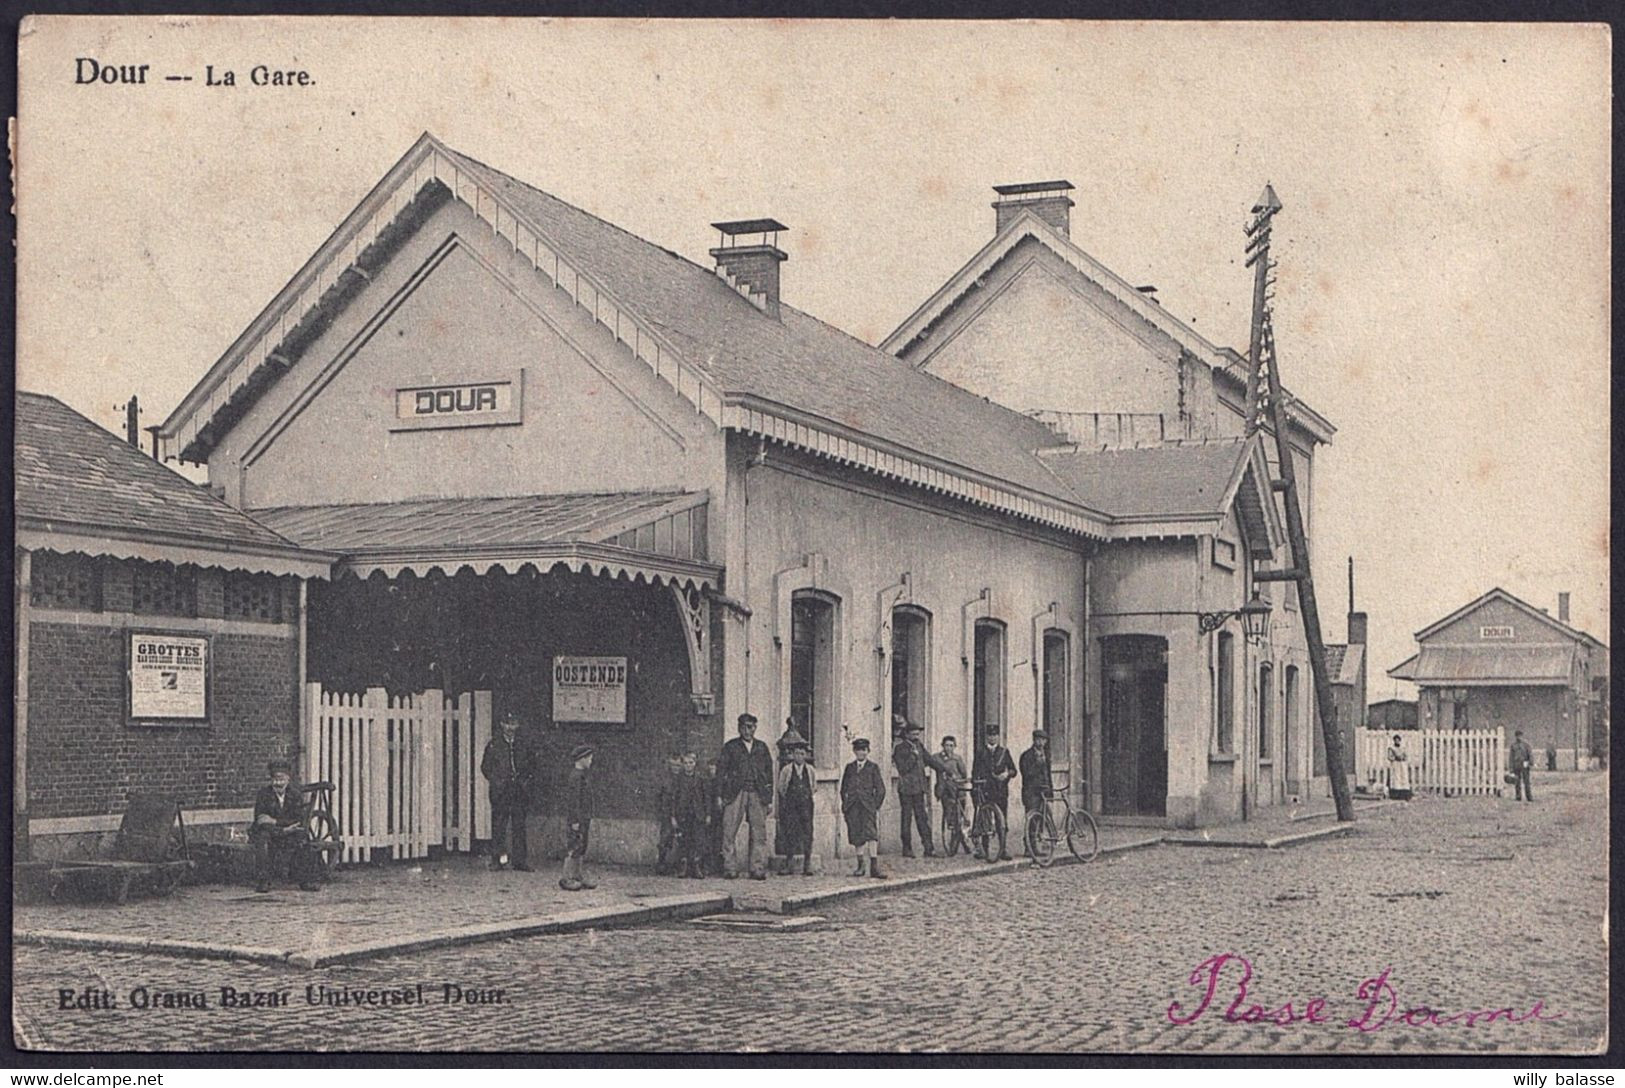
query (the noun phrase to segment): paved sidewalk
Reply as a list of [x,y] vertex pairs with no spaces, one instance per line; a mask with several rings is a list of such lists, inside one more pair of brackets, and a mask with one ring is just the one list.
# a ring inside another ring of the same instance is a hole
[[[13,921],[15,943],[102,949],[314,967],[382,955],[513,937],[641,924],[739,909],[786,912],[845,898],[1006,872],[1028,866],[1023,860],[990,864],[969,858],[881,858],[887,881],[852,877],[848,859],[826,859],[826,873],[770,878],[766,881],[661,877],[644,868],[590,864],[598,888],[571,894],[558,887],[556,865],[546,865],[534,873],[490,872],[483,857],[458,856],[420,864],[391,864],[340,869],[320,892],[306,893],[283,884],[267,895],[241,885],[185,885],[166,898],[138,900],[123,905],[67,903],[17,905]],[[1103,833],[1103,851],[1117,851],[1159,843],[1161,832],[1112,828]]]

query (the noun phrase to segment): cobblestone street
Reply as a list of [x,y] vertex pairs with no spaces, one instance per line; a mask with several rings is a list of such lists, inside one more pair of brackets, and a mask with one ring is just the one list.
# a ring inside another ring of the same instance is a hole
[[[540,1050],[1187,1051],[1546,1053],[1595,1051],[1606,1043],[1607,776],[1537,776],[1538,803],[1429,797],[1362,812],[1354,834],[1280,851],[1162,845],[1079,866],[1020,872],[851,900],[819,909],[823,922],[792,930],[738,931],[687,922],[494,942],[304,971],[295,968],[19,946],[15,954],[14,1019],[19,1046],[38,1049],[227,1050]],[[1195,1013],[1205,990],[1189,982],[1193,968],[1222,952],[1246,957],[1253,971],[1246,1002],[1271,1010],[1325,998],[1324,1023],[1238,1023],[1224,1019],[1243,971],[1238,960],[1224,966],[1210,1007],[1188,1025],[1170,1022],[1170,1002]],[[306,989],[416,988],[421,982],[424,1005],[326,1008],[306,1004]],[[1388,1024],[1367,1032],[1347,1025],[1367,1009],[1355,990],[1385,970],[1398,1007]],[[1509,1007],[1523,1022],[1405,1024],[1399,1016],[1417,1005],[1450,1014]],[[209,1007],[132,1009],[130,992],[203,992]],[[287,1007],[220,1008],[220,987],[288,993]],[[112,1010],[59,1011],[59,990],[111,992]],[[500,999],[496,1004],[443,1003],[447,984]]]

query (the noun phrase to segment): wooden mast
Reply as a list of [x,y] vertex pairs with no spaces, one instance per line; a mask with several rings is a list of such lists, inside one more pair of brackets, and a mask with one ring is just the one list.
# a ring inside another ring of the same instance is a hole
[[1267,422],[1275,434],[1278,479],[1271,481],[1271,489],[1283,494],[1291,557],[1286,571],[1254,572],[1255,581],[1293,580],[1298,584],[1300,611],[1303,619],[1330,781],[1339,821],[1348,822],[1354,817],[1329,676],[1292,453],[1269,309],[1272,262],[1269,256],[1272,219],[1282,206],[1270,185],[1266,186],[1253,210],[1254,218],[1247,228],[1247,265],[1255,269],[1254,300],[1249,348],[1248,415],[1247,432],[1250,436]]

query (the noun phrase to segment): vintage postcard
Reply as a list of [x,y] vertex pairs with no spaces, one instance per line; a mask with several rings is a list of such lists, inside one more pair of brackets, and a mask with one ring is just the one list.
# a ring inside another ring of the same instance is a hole
[[27,18],[12,155],[18,181],[13,1039],[24,1050],[1031,1054],[1596,1055],[1608,1046],[1610,32],[1604,26],[143,17]]

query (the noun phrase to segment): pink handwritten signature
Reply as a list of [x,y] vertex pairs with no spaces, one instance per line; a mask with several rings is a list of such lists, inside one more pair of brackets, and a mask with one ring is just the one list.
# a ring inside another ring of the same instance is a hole
[[[1272,1007],[1249,1001],[1249,986],[1255,973],[1249,960],[1235,953],[1222,953],[1206,959],[1191,972],[1188,984],[1202,988],[1200,1003],[1187,1013],[1179,1001],[1171,1002],[1166,1015],[1173,1024],[1192,1024],[1213,1009],[1227,967],[1234,965],[1228,976],[1234,979],[1235,995],[1222,1015],[1225,1022],[1254,1023],[1282,1026],[1298,1023],[1335,1024],[1337,1018],[1329,1012],[1327,998],[1315,997],[1296,1004],[1291,1000]],[[1391,1024],[1418,1027],[1456,1025],[1469,1027],[1499,1020],[1511,1023],[1556,1020],[1564,1014],[1547,1011],[1540,999],[1522,1013],[1509,1007],[1447,1012],[1424,1005],[1401,1007],[1397,993],[1389,980],[1391,967],[1361,982],[1354,996],[1365,1005],[1362,1013],[1345,1021],[1343,1026],[1368,1034]]]

